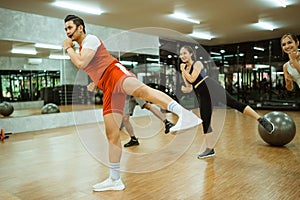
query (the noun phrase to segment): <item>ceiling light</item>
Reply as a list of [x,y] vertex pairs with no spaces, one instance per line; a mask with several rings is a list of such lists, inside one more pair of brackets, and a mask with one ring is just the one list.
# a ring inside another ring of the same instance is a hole
[[75,4],[73,0],[72,2],[68,1],[56,1],[52,4],[55,6],[72,10],[75,10],[81,12],[97,15],[101,15],[103,12],[103,11],[99,9],[94,7],[90,7],[83,5],[82,1],[79,5],[79,3]]
[[36,49],[34,47],[24,46],[19,46],[17,47],[13,47],[13,50],[12,48],[11,53],[18,54],[23,54],[32,55],[36,55],[37,53]]
[[259,64],[255,64],[255,66],[253,66],[257,69],[261,69],[268,68],[271,67],[269,65]]
[[55,59],[64,60],[69,59],[71,58],[67,55],[55,54],[50,54],[49,57],[49,59]]
[[282,7],[286,7],[287,5],[287,4],[286,0],[277,0],[277,1]]
[[254,24],[255,26],[265,30],[269,30],[272,31],[277,28],[278,28],[278,27],[274,25],[275,24],[269,22],[265,22],[259,21],[258,23]]
[[260,0],[264,5],[265,6],[278,7],[285,8],[290,5],[295,4],[297,0]]
[[234,54],[230,54],[228,55],[224,55],[224,58],[230,58],[236,56]]
[[222,60],[222,56],[212,56],[212,59],[215,60]]
[[192,34],[189,34],[190,36],[195,37],[200,39],[211,40],[213,38],[210,34],[197,32],[193,32]]
[[160,61],[159,58],[146,58],[147,61],[158,62]]
[[131,61],[120,61],[121,64],[128,66],[136,66],[138,63],[139,62]]
[[222,55],[220,53],[214,52],[210,52],[211,55]]
[[255,50],[264,51],[265,49],[260,47],[256,47],[256,46],[252,48]]
[[40,48],[51,49],[55,49],[59,50],[62,49],[62,46],[60,45],[47,44],[41,43],[37,43],[36,42],[35,47]]
[[195,20],[188,17],[184,14],[180,13],[173,13],[171,16],[178,19],[186,21],[197,24],[200,24],[200,21],[199,20]]

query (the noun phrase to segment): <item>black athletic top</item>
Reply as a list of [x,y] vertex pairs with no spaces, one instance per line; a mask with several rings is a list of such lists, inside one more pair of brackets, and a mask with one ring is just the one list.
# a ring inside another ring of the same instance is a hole
[[[198,76],[194,82],[192,83],[187,80],[189,83],[193,85],[194,88],[203,78],[207,76],[206,72],[204,71],[206,70],[201,70],[200,74]],[[189,73],[191,75],[194,69],[194,65],[195,61],[191,66]],[[188,66],[185,66],[185,70],[186,68]]]

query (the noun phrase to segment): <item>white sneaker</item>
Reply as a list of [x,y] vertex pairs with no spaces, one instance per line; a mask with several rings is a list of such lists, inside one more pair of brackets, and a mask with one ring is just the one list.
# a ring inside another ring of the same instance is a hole
[[197,116],[191,111],[185,110],[184,109],[182,113],[179,117],[177,122],[176,125],[171,128],[170,129],[171,132],[174,132],[183,130],[191,128],[196,126],[202,123],[202,119],[201,119]]
[[93,191],[100,191],[117,190],[123,190],[125,189],[125,185],[123,183],[121,179],[116,180],[114,181],[110,178],[108,178],[102,182],[99,183],[94,185],[93,187]]

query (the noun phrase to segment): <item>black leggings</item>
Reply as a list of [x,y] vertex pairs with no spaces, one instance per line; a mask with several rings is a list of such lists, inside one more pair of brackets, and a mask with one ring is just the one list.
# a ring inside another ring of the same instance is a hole
[[240,111],[242,114],[247,105],[233,98],[217,81],[209,77],[208,77],[196,88],[194,88],[197,98],[199,104],[200,114],[203,121],[202,126],[203,124],[203,128],[204,134],[212,132],[211,123],[211,119],[213,107],[218,103],[220,103],[224,105],[226,105],[239,111]]

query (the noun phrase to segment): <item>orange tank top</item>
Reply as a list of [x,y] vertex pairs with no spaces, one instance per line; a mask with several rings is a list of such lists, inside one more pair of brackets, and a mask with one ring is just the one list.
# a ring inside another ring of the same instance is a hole
[[[89,76],[92,80],[93,82],[97,84],[102,76],[104,72],[107,68],[109,66],[113,63],[117,63],[118,61],[116,58],[111,55],[105,47],[101,40],[100,41],[101,43],[96,52],[95,55],[91,61],[84,69],[84,70]],[[83,47],[80,47],[80,51],[81,49]]]

